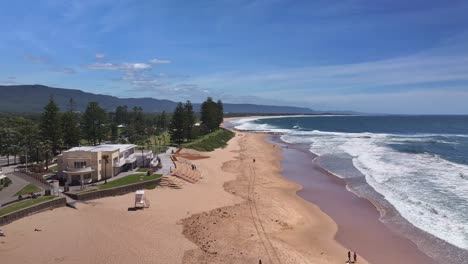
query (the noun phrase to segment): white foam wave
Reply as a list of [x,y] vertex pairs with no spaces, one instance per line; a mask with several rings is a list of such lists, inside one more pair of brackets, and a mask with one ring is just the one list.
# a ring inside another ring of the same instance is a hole
[[414,225],[423,230],[461,248],[468,249],[468,166],[451,162],[431,153],[404,153],[393,149],[388,145],[397,144],[404,144],[408,142],[425,142],[432,141],[440,143],[444,143],[443,137],[466,137],[466,135],[425,134],[413,135],[361,133],[350,133],[315,131],[302,131],[294,129],[283,129],[263,124],[245,124],[254,122],[247,121],[240,127],[249,127],[249,130],[256,130],[259,126],[263,131],[283,133],[281,139],[289,143],[302,143],[309,144],[311,151],[319,155],[329,155],[347,157],[351,158],[353,164],[365,177],[367,182],[399,211],[401,215]]

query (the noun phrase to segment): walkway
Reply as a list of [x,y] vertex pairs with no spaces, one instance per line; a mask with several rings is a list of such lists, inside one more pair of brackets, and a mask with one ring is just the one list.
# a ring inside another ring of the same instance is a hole
[[175,168],[175,166],[171,158],[171,154],[176,152],[177,148],[173,147],[169,147],[165,154],[164,153],[158,154],[159,159],[160,157],[162,167],[156,171],[156,173],[164,175],[166,175],[170,173],[171,169]]

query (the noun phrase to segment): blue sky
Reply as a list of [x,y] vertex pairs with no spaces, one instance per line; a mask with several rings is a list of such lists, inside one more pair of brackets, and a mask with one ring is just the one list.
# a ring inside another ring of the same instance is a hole
[[221,0],[215,1],[145,1],[89,0],[77,1],[47,0],[43,1],[11,1],[0,3],[0,84],[41,84],[125,97],[150,97],[183,101],[189,99],[197,103],[209,96],[236,103],[254,103],[304,106],[319,110],[346,110],[393,113],[441,113],[468,114],[468,1],[398,1],[356,1],[242,1]]

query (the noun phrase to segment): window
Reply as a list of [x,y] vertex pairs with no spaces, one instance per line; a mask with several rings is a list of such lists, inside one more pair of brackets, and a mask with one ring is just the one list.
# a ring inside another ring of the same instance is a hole
[[86,162],[74,162],[74,168],[82,168],[86,167]]

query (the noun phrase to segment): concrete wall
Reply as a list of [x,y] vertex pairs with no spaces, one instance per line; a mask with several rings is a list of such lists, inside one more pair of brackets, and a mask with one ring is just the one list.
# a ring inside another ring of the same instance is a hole
[[33,214],[43,211],[55,208],[61,207],[66,205],[66,199],[65,197],[61,197],[53,200],[48,201],[28,207],[6,215],[0,217],[0,226],[8,224],[14,221]]
[[121,195],[143,189],[155,184],[159,184],[161,178],[156,179],[138,183],[133,184],[102,190],[96,191],[79,194],[69,193],[65,193],[73,199],[83,201],[96,199],[111,196]]

